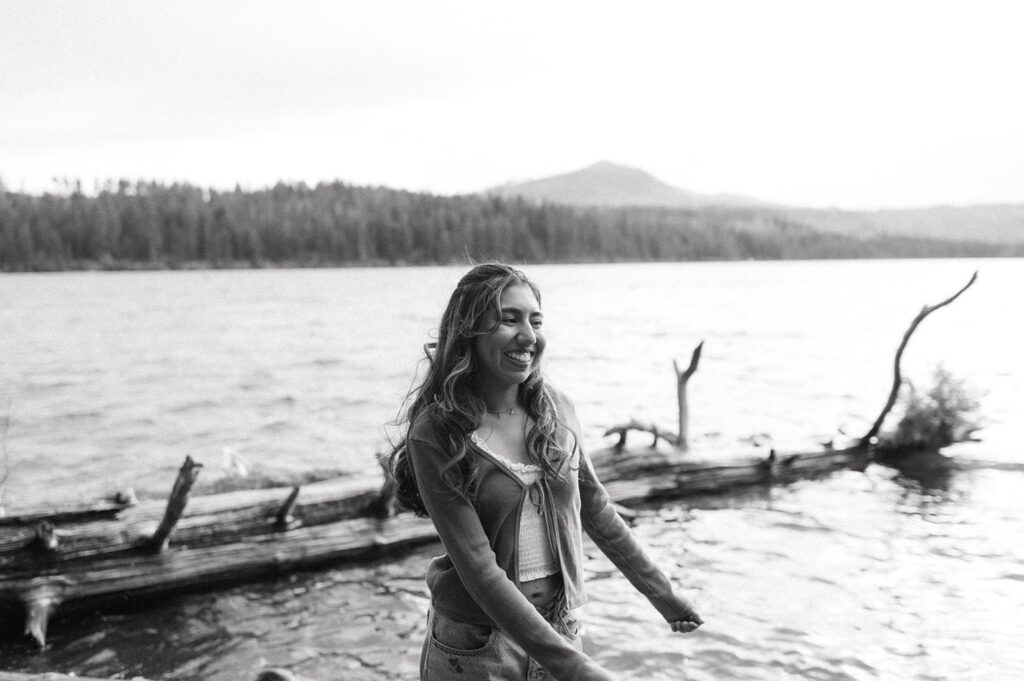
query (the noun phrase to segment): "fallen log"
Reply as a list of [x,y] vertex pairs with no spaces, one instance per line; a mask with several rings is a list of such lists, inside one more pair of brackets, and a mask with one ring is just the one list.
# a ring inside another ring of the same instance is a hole
[[[223,542],[225,537],[244,537],[280,531],[279,513],[288,504],[293,488],[269,488],[199,496],[191,500],[188,513],[178,521],[173,544],[178,547],[197,548]],[[111,554],[131,552],[151,538],[164,509],[165,503],[158,501],[143,501],[131,507],[123,507],[115,517],[103,521],[69,522],[59,517],[48,520],[55,525],[60,548],[52,560],[67,561],[95,558]],[[376,476],[330,479],[301,487],[302,504],[294,503],[285,516],[290,515],[287,526],[314,525],[356,517],[362,509],[377,499],[381,483]],[[24,550],[37,539],[35,525],[20,524],[0,528],[0,567],[6,572],[35,565],[40,557]],[[47,518],[41,512],[24,515],[33,518]]]
[[628,457],[615,447],[594,452],[595,468],[612,498],[618,503],[628,506],[651,501],[663,501],[701,494],[711,494],[742,487],[789,482],[797,479],[818,477],[843,469],[863,470],[874,456],[872,447],[857,445],[848,448],[816,451],[777,452],[772,449],[766,457],[741,452],[698,458],[683,455],[677,450],[665,448],[628,451]]
[[[11,525],[0,528],[0,610],[22,610],[25,614],[25,632],[41,646],[45,645],[48,621],[55,610],[64,603],[158,593],[162,591],[203,588],[226,581],[237,581],[332,560],[374,557],[393,547],[409,547],[435,538],[429,522],[409,522],[396,518],[384,524],[364,512],[379,497],[380,479],[363,477],[311,483],[303,488],[303,504],[298,505],[299,488],[259,489],[196,497],[185,515],[183,486],[176,484],[168,504],[147,501],[122,510],[117,517],[102,521],[64,522],[65,516],[41,521],[37,526]],[[175,530],[169,550],[155,550],[154,537],[170,538],[169,528]],[[184,476],[191,478],[195,468],[186,464]],[[34,512],[23,517],[46,517]],[[51,541],[44,545],[41,536],[49,536]]]
[[45,509],[33,509],[8,515],[0,515],[0,527],[17,526],[32,524],[44,520],[63,522],[73,522],[116,517],[121,511],[133,504],[126,500],[105,500],[92,503],[61,507],[49,507]]
[[64,602],[105,600],[114,597],[147,597],[166,591],[180,591],[286,572],[302,567],[334,560],[376,558],[394,547],[409,547],[433,540],[437,537],[429,520],[402,514],[388,519],[358,518],[212,546],[197,550],[171,548],[165,552],[140,554],[129,561],[115,557],[66,565],[34,574],[4,575],[0,582],[0,599],[6,603],[45,601],[51,609]]

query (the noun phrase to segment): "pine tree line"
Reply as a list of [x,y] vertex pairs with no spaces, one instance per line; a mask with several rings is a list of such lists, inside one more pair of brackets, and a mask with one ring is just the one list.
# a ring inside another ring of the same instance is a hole
[[386,264],[434,264],[491,259],[524,262],[851,258],[1022,255],[1021,248],[927,239],[879,237],[865,240],[818,231],[766,209],[583,209],[557,205],[534,205],[521,200],[473,195],[449,197],[334,182],[313,187],[281,183],[263,190],[219,192],[185,184],[122,181],[87,196],[76,183],[63,193],[38,195],[10,192],[0,186],[0,270],[11,271],[145,267]]

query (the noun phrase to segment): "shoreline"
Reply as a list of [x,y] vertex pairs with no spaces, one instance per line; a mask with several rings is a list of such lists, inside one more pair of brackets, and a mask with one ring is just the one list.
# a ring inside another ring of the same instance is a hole
[[[362,262],[315,262],[300,260],[270,261],[247,261],[243,260],[219,262],[194,261],[170,262],[102,261],[86,260],[59,266],[15,269],[7,267],[0,268],[0,274],[34,274],[80,272],[141,272],[263,270],[362,269],[444,267],[464,267],[470,265],[469,261],[456,260],[423,262],[374,260]],[[867,256],[852,253],[849,257],[799,257],[793,258],[715,257],[684,259],[640,259],[622,258],[594,259],[590,258],[539,260],[528,263],[511,261],[512,266],[521,267],[563,265],[667,264],[679,263],[800,262],[841,262],[897,260],[963,260],[1024,258],[1024,255],[1009,252],[984,255],[960,254],[939,256],[929,255],[883,255]]]

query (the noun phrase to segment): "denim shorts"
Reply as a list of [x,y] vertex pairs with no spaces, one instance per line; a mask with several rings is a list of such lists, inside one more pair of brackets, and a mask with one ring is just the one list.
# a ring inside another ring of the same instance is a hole
[[[420,669],[420,681],[547,681],[552,677],[503,631],[495,626],[465,623],[454,620],[431,609],[428,616],[427,633],[421,656]],[[564,598],[555,598],[551,604],[537,609],[557,632],[579,651],[582,647],[578,621],[573,612],[564,607]]]

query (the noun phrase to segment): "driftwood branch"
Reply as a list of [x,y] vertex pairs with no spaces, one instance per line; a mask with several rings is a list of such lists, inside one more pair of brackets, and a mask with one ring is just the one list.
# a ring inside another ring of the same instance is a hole
[[36,524],[34,532],[34,537],[31,543],[33,547],[46,552],[52,552],[57,550],[59,544],[59,540],[53,523],[47,520],[43,520]]
[[903,353],[911,336],[921,322],[929,315],[935,311],[953,302],[976,281],[979,272],[975,271],[968,282],[957,292],[940,303],[931,306],[925,305],[914,319],[905,333],[895,355],[894,362],[894,375],[893,384],[886,403],[882,410],[869,430],[860,440],[860,445],[867,445],[878,433],[884,420],[895,404],[902,381],[900,362]]
[[60,584],[44,583],[26,590],[24,601],[26,608],[26,616],[24,633],[32,637],[41,648],[45,646],[48,624],[51,615],[62,602]]
[[191,456],[187,456],[174,483],[167,505],[164,516],[157,529],[145,545],[146,548],[159,552],[166,549],[170,536],[183,513],[187,504],[189,493],[203,465],[194,461]]
[[697,369],[704,343],[703,339],[693,350],[690,363],[686,370],[681,371],[677,362],[673,358],[673,366],[677,381],[678,425],[678,432],[675,443],[680,450],[688,450],[688,416],[687,383],[689,379]]
[[619,439],[613,448],[617,450],[625,449],[628,432],[632,430],[649,433],[653,436],[651,447],[656,448],[659,440],[664,440],[679,449],[684,451],[688,449],[688,415],[687,384],[689,379],[697,370],[704,342],[702,340],[692,352],[690,363],[685,370],[681,369],[677,361],[673,358],[673,367],[676,378],[677,388],[678,414],[678,432],[674,433],[660,428],[653,422],[640,421],[634,418],[627,423],[615,425],[604,432],[604,436],[618,435]]
[[397,499],[397,483],[390,471],[386,454],[378,453],[376,458],[383,475],[383,482],[377,496],[366,505],[366,512],[371,516],[382,519],[391,518],[398,512]]
[[300,491],[300,486],[294,486],[288,497],[278,512],[275,517],[275,523],[278,528],[283,529],[290,529],[296,526],[299,521],[295,518],[293,514]]
[[653,437],[651,447],[655,449],[660,438],[670,442],[674,442],[676,438],[675,434],[660,429],[652,422],[642,422],[632,418],[628,423],[616,425],[605,431],[604,436],[618,435],[619,439],[613,447],[616,450],[621,450],[625,447],[628,432],[631,430],[650,433]]

